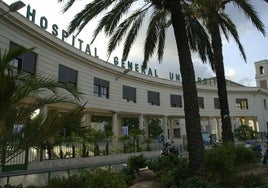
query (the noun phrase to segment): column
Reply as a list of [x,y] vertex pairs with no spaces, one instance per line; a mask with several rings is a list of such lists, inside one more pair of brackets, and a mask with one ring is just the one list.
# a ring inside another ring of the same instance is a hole
[[216,118],[217,133],[217,139],[218,141],[222,139],[222,133],[221,120],[220,118]]
[[139,129],[143,130],[144,128],[144,118],[143,114],[140,114],[139,117]]
[[116,113],[114,113],[112,117],[112,131],[115,137],[117,138],[119,135],[119,131],[118,118],[118,114]]
[[254,130],[259,132],[260,130],[260,129],[257,123],[257,117],[255,117],[257,116],[253,117],[254,129]]
[[167,120],[169,125],[169,140],[174,140],[174,129],[173,122],[174,124],[174,119],[169,119],[171,120]]
[[164,142],[167,142],[168,138],[169,140],[168,135],[168,120],[167,116],[164,116],[163,119],[163,124],[162,128],[163,128]]
[[146,118],[144,118],[144,125],[143,129],[145,133],[146,138],[150,137],[149,136],[148,123],[148,119]]

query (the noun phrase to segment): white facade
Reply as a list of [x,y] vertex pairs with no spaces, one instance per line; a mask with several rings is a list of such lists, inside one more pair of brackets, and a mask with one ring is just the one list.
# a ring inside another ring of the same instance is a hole
[[[76,84],[77,88],[85,94],[81,104],[86,103],[87,116],[85,118],[90,126],[92,115],[97,115],[112,116],[113,122],[113,131],[116,137],[121,134],[121,119],[124,117],[135,117],[139,118],[139,128],[146,129],[148,119],[155,117],[160,119],[165,137],[181,143],[186,135],[185,127],[183,101],[181,107],[171,107],[171,94],[183,97],[182,86],[181,82],[159,78],[136,72],[134,67],[127,74],[122,74],[127,67],[120,67],[89,55],[83,51],[76,48],[60,39],[25,17],[17,13],[10,13],[0,18],[0,47],[1,53],[10,48],[10,43],[12,43],[29,48],[36,47],[33,51],[37,56],[36,63],[36,71],[57,80],[59,79],[59,68],[61,65],[77,72]],[[258,81],[262,79],[268,79],[268,61],[256,62],[256,73],[257,87],[247,87],[231,82],[227,89],[228,95],[230,114],[232,118],[233,129],[242,124],[248,124],[258,131],[267,132],[268,112],[266,103],[268,100],[268,95],[267,88],[261,88]],[[200,108],[201,123],[203,131],[215,134],[219,140],[221,137],[221,131],[220,110],[215,108],[214,98],[218,98],[216,85],[212,84],[197,84],[198,96],[203,98],[203,108]],[[96,78],[108,82],[108,98],[99,97],[94,95],[94,83]],[[136,89],[135,102],[123,99],[123,86],[128,86]],[[153,105],[148,102],[148,90],[159,94],[159,105]],[[246,109],[238,108],[237,103],[240,99],[247,102]],[[55,108],[59,110],[67,110],[65,106],[47,106],[45,111]],[[8,10],[7,5],[0,1],[0,14]],[[260,63],[264,68],[265,74],[261,75],[258,67]],[[175,130],[180,130],[178,136]]]

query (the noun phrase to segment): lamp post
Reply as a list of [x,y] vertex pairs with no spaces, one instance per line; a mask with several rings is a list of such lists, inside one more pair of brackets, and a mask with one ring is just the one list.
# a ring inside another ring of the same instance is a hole
[[131,72],[131,69],[128,69],[124,70],[117,78],[116,76],[116,80],[117,80],[121,77],[128,73],[130,70]]
[[1,17],[9,13],[10,12],[14,12],[24,7],[25,5],[26,4],[21,1],[17,1],[13,3],[8,6],[9,10],[1,14],[0,13],[0,17]]

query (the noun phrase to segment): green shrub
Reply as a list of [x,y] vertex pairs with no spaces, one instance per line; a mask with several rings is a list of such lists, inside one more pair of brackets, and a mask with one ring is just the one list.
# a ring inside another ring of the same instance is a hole
[[79,177],[75,175],[67,177],[65,177],[59,178],[61,177],[56,177],[50,180],[49,181],[47,186],[45,187],[50,188],[56,188],[54,187],[61,188],[74,188],[72,187],[79,188],[83,188],[82,184],[83,184]]
[[217,185],[213,184],[209,182],[205,179],[201,177],[197,176],[195,176],[190,178],[189,178],[185,181],[183,183],[180,187],[181,188],[221,188]]
[[178,156],[172,155],[168,155],[170,156],[161,157],[155,160],[148,162],[148,168],[154,171],[154,172],[159,183],[163,184],[163,187],[170,187],[173,185],[178,187],[181,183],[183,181],[189,177],[189,169],[188,162],[186,158],[178,158]]
[[265,185],[265,183],[263,179],[264,178],[259,175],[254,174],[250,174],[250,175],[245,176],[242,181],[242,184],[244,188],[250,188],[260,186]]
[[208,177],[209,177],[215,180],[223,183],[228,181],[232,179],[239,168],[247,164],[253,163],[255,160],[254,152],[242,146],[236,146],[232,144],[228,145],[226,145],[218,146],[213,149],[209,150],[206,150],[205,155],[206,171],[207,169]]
[[132,185],[135,179],[135,173],[133,169],[126,167],[127,168],[123,168],[121,172],[123,174],[125,181],[128,186]]
[[105,188],[127,188],[127,185],[125,181],[124,176],[122,173],[115,173],[108,170],[98,169],[94,169],[96,170],[88,170],[83,173],[81,177],[81,179],[83,183],[83,187],[90,188],[94,188],[98,187]]
[[209,150],[206,150],[205,155],[206,170],[207,170],[209,176],[210,176],[217,181],[224,181],[234,176],[234,175],[236,171],[235,165],[236,155],[232,146],[218,146],[213,149]]
[[236,166],[234,167],[240,167],[246,164],[253,163],[256,161],[256,156],[257,158],[256,152],[258,151],[254,151],[246,148],[247,147],[241,146],[238,146],[234,147],[233,151],[235,152],[236,156],[234,165]]
[[139,175],[139,171],[141,168],[145,168],[147,166],[146,161],[146,160],[143,154],[141,154],[137,156],[131,156],[128,160],[127,162],[127,166],[132,169],[136,171],[135,172]]

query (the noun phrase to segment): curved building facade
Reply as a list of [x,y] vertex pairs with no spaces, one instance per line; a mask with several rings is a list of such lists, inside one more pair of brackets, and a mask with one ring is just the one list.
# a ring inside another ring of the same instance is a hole
[[[36,23],[35,16],[36,12],[28,4],[26,16],[16,13],[10,13],[0,17],[0,45],[1,53],[17,45],[19,45],[29,48],[35,47],[33,52],[22,57],[18,62],[23,70],[48,76],[58,81],[73,85],[79,90],[84,93],[84,97],[81,102],[86,104],[86,109],[87,115],[84,117],[90,127],[91,123],[91,117],[95,115],[106,116],[112,116],[112,129],[115,136],[121,136],[121,120],[125,117],[135,117],[139,119],[139,128],[147,130],[148,126],[148,120],[151,118],[158,118],[163,129],[165,137],[178,143],[182,143],[186,135],[184,116],[184,110],[182,86],[181,82],[164,79],[152,76],[153,72],[142,73],[135,64],[121,62],[120,66],[106,62],[90,54],[94,54],[87,44],[83,50],[65,42],[67,34],[64,30],[60,30],[53,24],[51,33],[46,30],[47,24],[47,20],[42,18]],[[242,124],[246,124],[261,132],[267,132],[268,112],[267,107],[268,93],[265,87],[259,81],[256,87],[246,87],[227,80],[227,85],[230,113],[232,120],[233,130]],[[221,139],[221,127],[220,112],[217,93],[217,88],[214,78],[209,79],[197,82],[201,121],[203,131],[216,135],[218,140]],[[268,78],[268,62],[263,60],[264,64],[256,63],[256,80],[264,80]],[[51,110],[55,110],[64,111],[68,110],[68,106],[58,105],[44,107],[46,108],[41,110],[45,113]],[[8,11],[8,6],[1,1],[0,4],[0,14],[4,12]],[[259,70],[267,71],[266,75]],[[117,57],[113,61],[118,61]],[[29,62],[26,66],[25,61]]]

